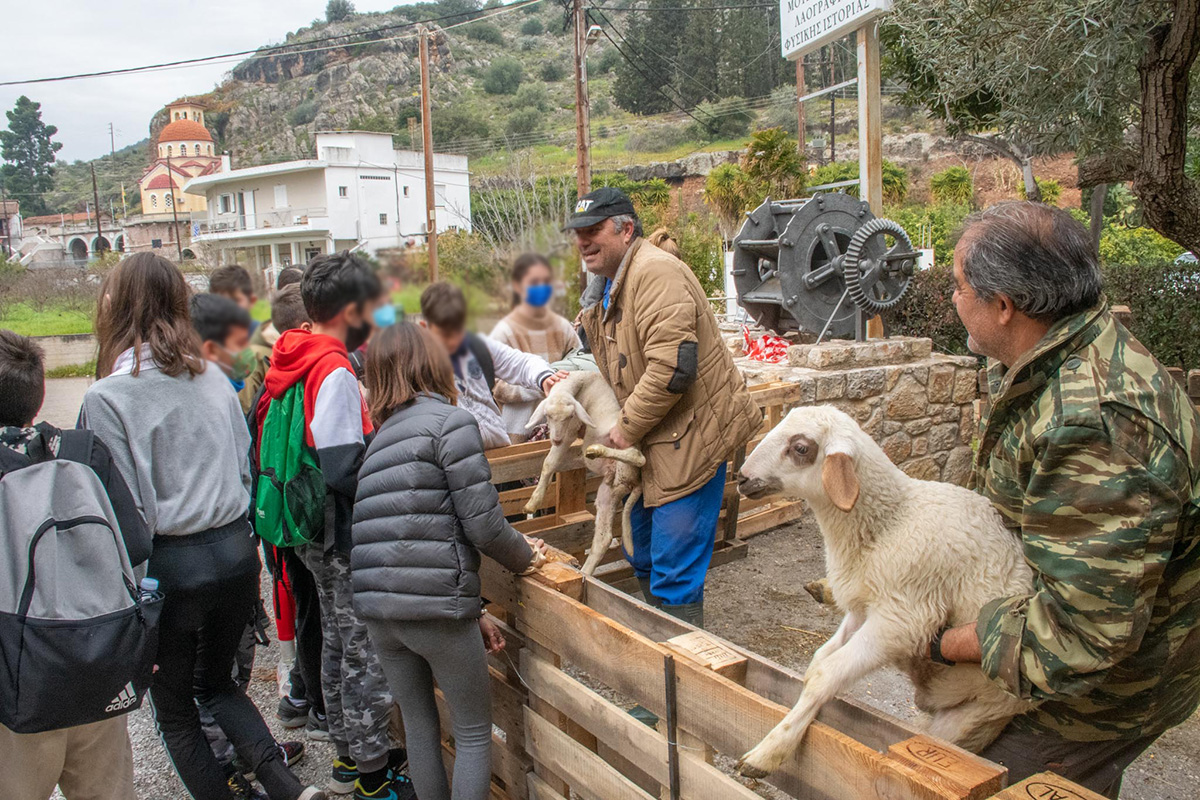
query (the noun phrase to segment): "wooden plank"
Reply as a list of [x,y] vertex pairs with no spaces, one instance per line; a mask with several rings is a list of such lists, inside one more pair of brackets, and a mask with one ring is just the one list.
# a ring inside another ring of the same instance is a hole
[[[818,720],[861,741],[873,749],[883,751],[895,743],[921,734],[912,726],[849,697],[839,697],[826,704],[818,716]],[[589,607],[655,641],[664,641],[678,635],[698,629],[611,587],[594,580],[587,585],[586,600]],[[746,687],[772,701],[791,708],[798,699],[804,685],[800,674],[722,638],[722,644],[747,657]]]
[[547,783],[534,772],[530,772],[527,776],[527,783],[529,800],[565,800],[564,796],[556,791]]
[[697,630],[675,636],[663,643],[683,657],[689,658],[694,662],[739,683],[745,679],[747,661],[746,657],[725,644],[723,640],[703,630]]
[[1007,769],[929,736],[921,735],[892,745],[888,751],[890,756],[906,763],[927,775],[931,781],[943,783],[964,800],[982,800],[991,796],[1007,784]]
[[596,755],[530,709],[526,708],[526,723],[528,750],[533,759],[564,779],[569,783],[574,793],[587,800],[656,800],[607,764]]
[[804,511],[804,504],[801,500],[782,503],[738,519],[737,538],[743,541],[753,536],[780,526],[800,519]]
[[[663,717],[665,712],[660,675],[665,648],[574,600],[527,581],[517,616],[520,629],[593,677]],[[818,721],[811,726],[795,756],[771,777],[771,782],[794,795],[839,800],[865,800],[869,798],[959,800],[940,787],[928,786],[924,776],[901,762],[895,761]],[[678,724],[728,755],[739,756],[755,746],[783,717],[788,710],[719,675],[681,659],[676,662],[678,685]]]
[[556,499],[555,503],[556,513],[561,517],[571,513],[585,510],[587,469],[582,469],[558,472],[555,479],[556,487]]
[[1103,796],[1050,772],[1043,772],[1028,778],[994,795],[992,800],[1105,800]]
[[[666,738],[544,660],[527,653],[522,663],[523,672],[532,692],[540,696],[594,733],[596,737],[619,752],[661,785],[669,782]],[[689,800],[725,800],[729,798],[744,800],[759,800],[758,795],[737,781],[686,750],[680,750],[680,775],[681,795]]]

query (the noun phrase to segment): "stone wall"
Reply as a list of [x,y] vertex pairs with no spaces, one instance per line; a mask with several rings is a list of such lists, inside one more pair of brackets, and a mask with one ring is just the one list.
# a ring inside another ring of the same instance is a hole
[[97,343],[95,336],[91,334],[75,334],[70,335],[33,337],[35,341],[41,346],[45,355],[44,364],[46,371],[60,367],[83,364],[96,359]]
[[[816,345],[795,345],[789,348],[787,364],[767,365],[741,357],[736,360],[749,385],[778,381],[800,384],[800,405],[831,404],[849,413],[883,448],[893,462],[914,478],[966,484],[973,457],[971,443],[976,434],[977,371],[980,364],[976,358],[934,354],[930,339],[898,337],[857,343],[837,341]],[[741,337],[729,337],[735,356],[741,356]]]

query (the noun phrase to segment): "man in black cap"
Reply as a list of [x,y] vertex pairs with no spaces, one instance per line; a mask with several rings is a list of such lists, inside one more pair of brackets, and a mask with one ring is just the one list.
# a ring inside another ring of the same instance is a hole
[[616,448],[639,446],[647,460],[642,473],[644,498],[636,504],[632,513],[634,552],[629,556],[647,602],[700,627],[703,623],[703,591],[724,491],[726,461],[761,425],[761,415],[725,347],[707,296],[686,264],[645,241],[634,206],[624,191],[604,187],[581,197],[565,229],[571,231],[586,268],[598,279],[597,301],[581,313],[581,321],[600,370],[623,406],[618,423],[607,435],[607,443]]

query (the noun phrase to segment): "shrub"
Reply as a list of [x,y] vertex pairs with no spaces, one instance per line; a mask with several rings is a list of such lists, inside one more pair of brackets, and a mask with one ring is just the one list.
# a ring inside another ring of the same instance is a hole
[[532,133],[540,129],[543,121],[543,115],[535,108],[520,108],[508,116],[505,127],[506,131],[509,135],[520,135]]
[[1142,264],[1172,261],[1183,252],[1183,248],[1174,242],[1147,228],[1138,227],[1128,228],[1108,224],[1102,231],[1099,246],[1099,254],[1103,264]]
[[611,110],[611,105],[608,97],[600,96],[591,101],[591,115],[598,117],[608,114]]
[[532,17],[524,22],[520,27],[520,31],[523,35],[536,36],[543,34],[545,30],[544,26],[540,19]]
[[503,57],[493,62],[484,73],[483,82],[483,88],[488,94],[497,95],[511,95],[516,93],[524,77],[522,65],[518,60],[512,57]]
[[491,135],[490,126],[480,110],[467,104],[456,103],[434,109],[431,121],[432,132],[435,143],[448,143],[468,139],[486,138]]
[[1105,293],[1111,303],[1128,305],[1131,311],[1130,330],[1164,365],[1188,370],[1200,367],[1200,337],[1184,333],[1200,330],[1200,263],[1176,264],[1168,262],[1143,262],[1138,264],[1114,264],[1103,267]]
[[[1035,177],[1035,182],[1040,191],[1042,203],[1052,206],[1057,206],[1062,194],[1062,189],[1061,185],[1057,180],[1049,179],[1040,179]],[[1027,195],[1023,181],[1018,191],[1020,199],[1027,199]]]
[[687,125],[666,123],[650,126],[643,130],[633,132],[628,136],[627,149],[634,152],[661,152],[674,148],[693,140],[693,132]]
[[589,73],[593,75],[603,75],[612,71],[620,61],[621,57],[619,52],[613,47],[607,47],[602,51],[598,57],[589,62]]
[[547,60],[539,67],[539,76],[541,80],[550,83],[562,81],[566,76],[566,68],[556,61],[552,60]]
[[355,13],[355,6],[348,0],[329,0],[326,6],[325,14],[327,22],[333,23],[347,19]]
[[699,122],[694,125],[700,137],[707,141],[736,138],[746,134],[753,119],[753,114],[748,111],[740,98],[727,98],[719,101],[702,103],[694,110]]
[[958,316],[951,298],[954,288],[952,267],[946,264],[916,272],[904,297],[896,307],[885,313],[885,327],[890,335],[929,337],[938,351],[967,356],[967,333]]
[[314,121],[318,112],[318,107],[316,101],[312,99],[307,99],[288,112],[287,118],[290,125],[294,127],[308,124]]
[[904,228],[915,245],[919,247],[925,239],[934,250],[935,262],[938,266],[951,267],[953,257],[953,249],[957,241],[957,234],[970,211],[970,207],[963,205],[942,205],[926,207],[885,207],[883,216],[894,220]]
[[467,37],[473,40],[498,45],[504,44],[504,37],[502,32],[499,27],[491,23],[485,22],[478,22],[465,26]]
[[[907,196],[909,186],[907,172],[901,167],[886,159],[882,163],[882,195],[885,204],[897,205],[903,202]],[[817,169],[809,181],[810,185],[821,185],[860,178],[858,162],[832,162]],[[845,193],[859,197],[859,187],[855,185],[844,188]]]
[[699,214],[692,212],[671,232],[679,244],[681,258],[693,271],[707,296],[711,296],[724,293],[724,254],[722,238],[713,225],[711,217],[702,218]]
[[549,98],[547,90],[544,84],[536,83],[528,83],[520,86],[515,96],[513,106],[518,110],[532,109],[541,112],[549,111]]
[[973,197],[973,183],[971,173],[963,166],[954,166],[934,174],[931,179],[931,193],[934,201],[940,204],[969,205]]

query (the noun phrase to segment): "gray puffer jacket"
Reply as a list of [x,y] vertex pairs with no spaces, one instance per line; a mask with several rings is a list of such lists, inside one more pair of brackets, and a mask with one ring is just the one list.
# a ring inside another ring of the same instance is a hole
[[351,563],[355,610],[361,618],[379,620],[474,619],[481,615],[479,568],[481,552],[515,573],[526,569],[534,556],[528,543],[504,518],[474,417],[438,396],[421,396],[399,408],[378,430],[360,470],[353,515]]

